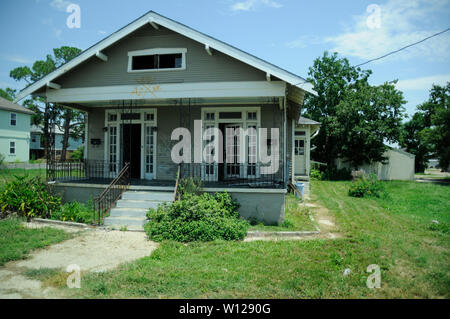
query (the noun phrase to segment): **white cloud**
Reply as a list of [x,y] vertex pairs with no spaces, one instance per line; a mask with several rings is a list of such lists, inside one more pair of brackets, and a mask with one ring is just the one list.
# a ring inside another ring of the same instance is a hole
[[[354,18],[351,26],[340,35],[326,38],[325,41],[334,45],[332,50],[344,55],[357,57],[366,60],[374,58],[421,40],[444,29],[435,25],[431,28],[429,24],[434,22],[432,16],[449,10],[447,0],[388,0],[385,5],[380,5],[381,13],[380,28],[368,28],[367,19],[371,13],[366,12]],[[449,57],[450,47],[450,32],[428,40],[394,55],[388,58],[405,59],[416,57],[428,57],[445,59]]]
[[247,11],[254,10],[260,6],[264,6],[274,8],[281,8],[283,5],[275,1],[269,0],[245,0],[247,1],[243,1],[237,2],[232,5],[231,6],[231,10],[236,11]]
[[62,0],[52,0],[50,4],[50,6],[58,10],[62,11],[66,11],[67,6],[71,3],[70,1]]
[[440,85],[444,85],[448,82],[450,82],[450,74],[444,74],[442,75],[436,75],[416,78],[403,80],[399,80],[396,85],[396,88],[403,91],[410,90],[430,90],[433,84]]

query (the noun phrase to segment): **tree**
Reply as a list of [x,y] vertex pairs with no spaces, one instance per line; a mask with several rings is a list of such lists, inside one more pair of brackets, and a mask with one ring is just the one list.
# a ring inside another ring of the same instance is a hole
[[424,119],[426,127],[429,127],[429,131],[426,135],[428,142],[434,146],[435,153],[439,160],[439,164],[443,171],[447,171],[450,166],[450,106],[449,108],[450,100],[450,82],[443,86],[435,85],[431,87],[429,100],[418,106],[419,111],[423,112]]
[[372,72],[351,66],[347,59],[338,57],[337,53],[331,54],[325,52],[323,56],[315,60],[313,66],[309,68],[309,80],[313,84],[318,96],[307,95],[305,102],[306,116],[322,123],[319,133],[315,140],[316,148],[313,153],[314,158],[319,161],[324,162],[332,169],[335,165],[335,159],[342,158],[349,162],[355,168],[362,164],[384,160],[383,154],[388,147],[383,143],[398,141],[401,129],[401,121],[404,116],[403,104],[405,104],[402,93],[391,83],[375,86],[369,85],[368,80]]
[[[23,80],[29,84],[33,83],[69,61],[78,55],[82,51],[79,49],[74,47],[62,46],[62,47],[53,49],[53,55],[47,55],[45,60],[39,60],[34,62],[31,69],[27,66],[18,67],[10,71],[10,76],[17,81]],[[63,127],[64,134],[61,160],[65,160],[72,119],[75,119],[79,125],[78,119],[83,116],[81,112],[66,109],[56,105],[55,110],[57,113],[57,124]],[[32,123],[38,125],[43,124],[45,134],[49,131],[48,127],[49,111],[49,105],[43,101],[43,98],[35,97],[24,102],[25,105],[36,113],[32,118]],[[48,143],[49,137],[44,135],[44,141],[45,149],[48,149]]]
[[14,99],[16,90],[9,88],[1,89],[0,87],[0,97],[4,98],[10,101],[14,101],[12,100]]
[[415,172],[422,172],[426,169],[428,160],[432,157],[434,146],[430,140],[431,132],[430,128],[426,124],[425,115],[421,112],[416,112],[408,122],[404,123],[400,141],[400,145],[405,148],[407,152],[415,155]]

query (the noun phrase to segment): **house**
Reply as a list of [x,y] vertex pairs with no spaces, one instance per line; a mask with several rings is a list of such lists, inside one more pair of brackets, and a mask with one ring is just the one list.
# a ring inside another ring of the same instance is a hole
[[15,162],[17,161],[24,162],[29,160],[30,134],[30,129],[31,115],[35,113],[22,106],[0,97],[0,154],[4,156],[4,161],[9,162]]
[[[30,130],[31,134],[30,153],[30,158],[38,159],[44,157],[45,153],[45,149],[43,141],[43,126],[32,125]],[[54,149],[56,152],[56,156],[59,156],[62,150],[64,133],[61,129],[56,126],[55,125],[52,131],[54,135]],[[70,158],[70,153],[77,149],[79,147],[83,145],[81,138],[75,139],[69,136],[67,151],[67,158]]]
[[[414,180],[415,166],[415,155],[402,150],[389,147],[387,151],[382,155],[386,158],[386,162],[377,162],[370,164],[366,164],[358,167],[358,170],[362,170],[368,174],[375,174],[381,180]],[[350,168],[348,163],[339,158],[336,163],[338,169],[345,168]]]
[[[316,123],[298,122],[305,94],[316,94],[311,85],[303,78],[225,43],[154,12],[150,11],[86,50],[72,60],[20,92],[15,100],[20,100],[31,94],[41,96],[50,106],[54,103],[84,112],[87,116],[84,166],[78,168],[81,173],[77,176],[65,172],[77,170],[74,166],[56,162],[50,157],[48,170],[49,176],[66,201],[86,201],[102,193],[99,203],[118,181],[131,176],[131,185],[126,192],[135,192],[123,197],[111,213],[117,224],[145,219],[145,213],[133,211],[137,217],[130,217],[131,208],[148,207],[146,200],[159,198],[162,193],[173,194],[178,175],[183,178],[194,177],[200,179],[206,192],[228,191],[240,204],[240,214],[244,217],[254,217],[269,223],[283,222],[285,196],[289,179],[294,175],[307,175],[309,170],[309,142]],[[107,210],[116,204],[112,202],[101,206]],[[294,171],[289,163],[293,163],[295,157]]]

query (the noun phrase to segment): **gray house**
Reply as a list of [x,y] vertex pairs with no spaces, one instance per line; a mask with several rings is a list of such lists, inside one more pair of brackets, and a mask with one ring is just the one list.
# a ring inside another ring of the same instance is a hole
[[[284,200],[289,180],[296,175],[308,175],[307,161],[303,160],[305,169],[292,170],[295,154],[300,155],[301,142],[295,143],[296,138],[302,140],[302,135],[310,137],[318,124],[298,122],[305,94],[316,94],[311,85],[303,78],[175,21],[151,11],[91,47],[72,60],[20,92],[16,99],[20,100],[31,94],[43,97],[50,104],[55,103],[87,113],[85,160],[79,176],[64,174],[66,167],[61,163],[49,164],[50,176],[66,201],[75,200],[84,201],[105,191],[112,180],[123,178],[125,172],[131,176],[131,185],[127,192],[112,209],[106,223],[119,225],[123,224],[142,223],[147,207],[160,198],[172,198],[177,177],[195,177],[203,181],[204,191],[211,192],[228,190],[241,204],[240,213],[245,217],[253,216],[269,223],[282,222],[284,217]],[[189,150],[176,151],[181,138],[176,128],[184,128],[191,132]],[[206,160],[201,152],[210,143],[218,146],[211,154],[215,161]],[[266,149],[272,160],[264,162],[259,149]],[[192,160],[180,162],[173,159],[178,155]],[[268,128],[267,138],[261,134],[261,128]],[[248,132],[235,134],[238,128]],[[215,160],[222,155],[224,160]],[[222,135],[215,135],[219,129]]]

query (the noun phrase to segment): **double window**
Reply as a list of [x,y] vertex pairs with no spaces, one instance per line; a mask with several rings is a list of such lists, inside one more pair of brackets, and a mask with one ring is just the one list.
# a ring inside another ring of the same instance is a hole
[[128,72],[144,72],[157,71],[180,70],[184,70],[186,67],[186,54],[187,50],[183,48],[166,48],[162,49],[153,49],[128,52],[129,59],[128,68]]

